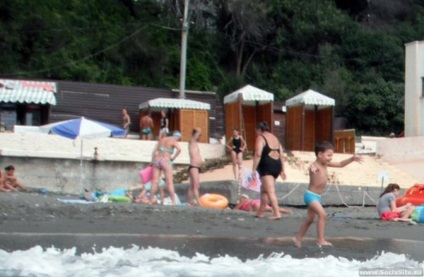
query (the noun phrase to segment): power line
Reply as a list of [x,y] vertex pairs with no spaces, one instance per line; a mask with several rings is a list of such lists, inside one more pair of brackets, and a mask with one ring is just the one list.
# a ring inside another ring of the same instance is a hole
[[99,55],[115,47],[128,40],[136,35],[141,31],[147,27],[148,26],[143,26],[143,27],[137,30],[131,34],[125,37],[119,41],[102,49],[98,51],[93,54],[87,56],[75,61],[72,61],[68,63],[52,67],[34,71],[12,74],[5,74],[7,75],[2,74],[2,76],[32,75],[38,73],[48,72],[54,70],[70,66],[71,65],[87,60]]

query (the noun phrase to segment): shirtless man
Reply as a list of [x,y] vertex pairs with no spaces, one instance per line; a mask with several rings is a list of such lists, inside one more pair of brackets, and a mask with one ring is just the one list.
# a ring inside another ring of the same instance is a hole
[[203,162],[200,152],[198,142],[200,138],[201,134],[201,128],[195,128],[192,132],[192,137],[188,144],[189,149],[190,163],[188,170],[190,178],[190,187],[188,191],[188,203],[191,205],[197,205],[199,201],[199,186],[200,188],[199,179],[199,175]]
[[141,140],[149,140],[154,126],[153,120],[150,116],[149,114],[145,114],[140,120]]
[[126,108],[124,108],[122,109],[123,129],[125,129],[125,136],[123,137],[127,138],[128,135],[130,130],[131,120],[131,119]]

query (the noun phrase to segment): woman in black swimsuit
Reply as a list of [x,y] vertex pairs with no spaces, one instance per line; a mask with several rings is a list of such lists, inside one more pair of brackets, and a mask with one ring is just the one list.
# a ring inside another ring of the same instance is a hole
[[257,125],[256,131],[257,135],[255,146],[254,156],[253,160],[252,177],[254,180],[256,177],[255,171],[257,170],[261,179],[261,204],[256,216],[259,217],[263,217],[265,212],[266,205],[270,202],[273,212],[273,216],[269,219],[280,219],[281,217],[279,210],[277,198],[275,192],[275,182],[279,175],[284,181],[286,177],[284,170],[284,155],[282,147],[276,136],[271,133],[266,122],[262,122]]
[[230,150],[232,161],[234,178],[237,180],[239,177],[239,170],[242,164],[243,158],[243,151],[244,151],[246,147],[246,143],[244,139],[239,135],[239,133],[238,129],[234,129],[233,133],[233,137],[229,140],[228,141],[226,147]]

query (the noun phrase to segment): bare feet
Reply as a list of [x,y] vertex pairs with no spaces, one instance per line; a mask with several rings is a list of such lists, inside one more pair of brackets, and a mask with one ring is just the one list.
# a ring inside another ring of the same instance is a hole
[[321,240],[323,241],[317,241],[317,244],[319,247],[326,246],[332,247],[333,246],[332,243],[329,242],[325,240]]
[[290,209],[280,209],[280,212],[284,214],[293,214],[293,211]]
[[268,219],[273,220],[279,220],[283,217],[279,216],[270,216],[272,217],[268,217]]
[[406,222],[410,223],[412,221],[414,223],[412,219],[410,218],[395,218],[391,220],[393,221],[402,222]]
[[264,217],[264,213],[258,213],[254,216],[257,218],[263,218]]
[[295,237],[292,238],[292,239],[295,245],[299,248],[301,248],[301,244],[302,242]]

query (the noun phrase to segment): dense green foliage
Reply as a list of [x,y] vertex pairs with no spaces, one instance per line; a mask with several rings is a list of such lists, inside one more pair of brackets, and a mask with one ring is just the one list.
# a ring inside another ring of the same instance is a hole
[[[350,128],[355,128],[359,134],[386,135],[403,131],[404,43],[424,38],[424,4],[417,0],[313,0],[190,0],[190,26],[188,40],[186,88],[196,90],[216,90],[221,98],[244,84],[248,83],[275,93],[276,100],[284,100],[310,88],[336,99],[336,115],[347,118]],[[5,0],[0,2],[1,23],[0,54],[1,60],[0,73],[3,77],[18,78],[42,78],[142,86],[179,88],[181,29],[183,1],[167,0],[41,0],[37,1],[19,0]]]

